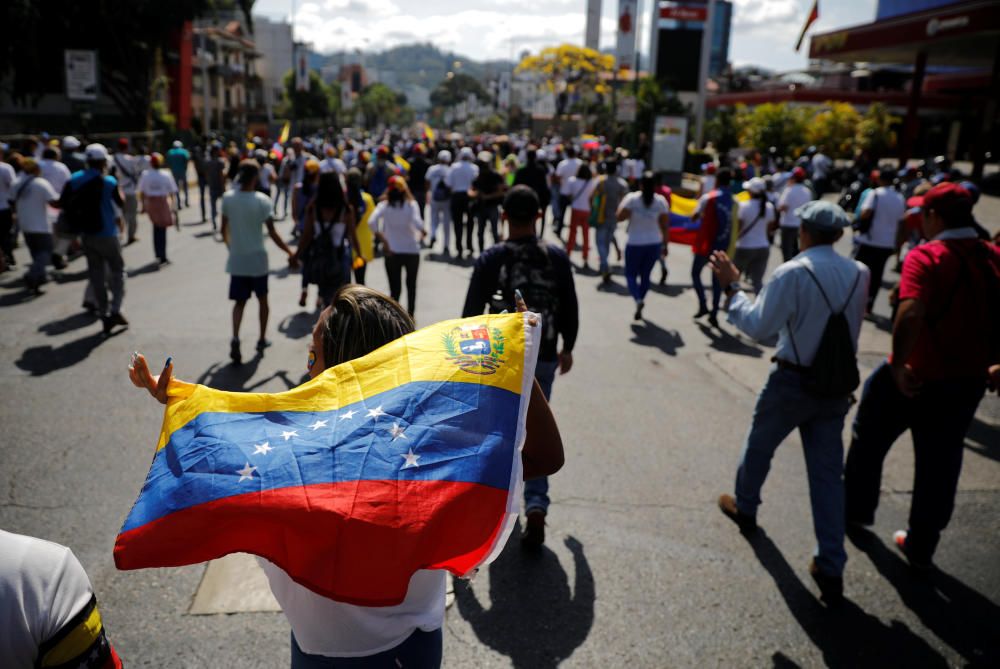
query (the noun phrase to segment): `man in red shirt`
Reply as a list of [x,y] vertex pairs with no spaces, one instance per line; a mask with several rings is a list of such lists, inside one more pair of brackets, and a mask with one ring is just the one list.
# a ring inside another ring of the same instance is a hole
[[894,442],[907,428],[911,431],[915,452],[915,474],[908,530],[895,532],[894,541],[915,568],[929,568],[942,531],[950,520],[962,462],[964,437],[989,382],[996,389],[1000,377],[1000,248],[978,239],[972,224],[972,199],[968,191],[957,184],[945,182],[925,193],[923,232],[928,242],[912,250],[905,258],[899,290],[899,308],[893,327],[892,357],[867,379],[855,422],[845,470],[846,522],[855,527],[873,524],[878,501],[883,460]]

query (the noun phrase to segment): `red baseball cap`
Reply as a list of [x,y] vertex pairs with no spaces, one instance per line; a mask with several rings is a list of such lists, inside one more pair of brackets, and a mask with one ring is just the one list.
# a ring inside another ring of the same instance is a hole
[[807,176],[805,169],[800,166],[796,166],[792,171],[792,177],[801,180],[805,179]]
[[973,199],[971,193],[965,188],[955,182],[942,182],[932,188],[924,194],[923,209],[936,211],[952,227],[968,224],[972,218]]
[[389,148],[384,145],[380,145],[377,150],[376,155],[382,157],[387,157],[390,153]]

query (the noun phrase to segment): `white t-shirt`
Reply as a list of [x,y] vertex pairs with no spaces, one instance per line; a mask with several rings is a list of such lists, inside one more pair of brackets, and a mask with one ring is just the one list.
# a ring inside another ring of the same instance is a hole
[[582,162],[579,158],[568,158],[561,161],[556,168],[555,175],[560,178],[560,195],[571,195],[573,191],[570,190],[569,185],[570,179],[576,177],[577,173]]
[[595,177],[585,181],[575,176],[569,179],[567,195],[572,196],[571,208],[575,210],[585,211],[589,212],[591,208],[591,198],[596,187],[598,181]]
[[809,188],[800,183],[790,183],[782,193],[779,199],[779,207],[787,206],[787,210],[783,212],[780,222],[781,227],[797,228],[801,225],[798,217],[795,213],[795,210],[808,202],[812,200],[812,193]]
[[445,181],[446,185],[451,189],[453,193],[466,193],[479,173],[479,167],[470,161],[465,160],[461,160],[451,165],[446,176]]
[[320,164],[320,173],[330,172],[334,172],[338,174],[345,174],[347,170],[345,165],[341,159],[336,157],[326,157]]
[[388,202],[383,201],[377,205],[368,222],[373,231],[380,233],[384,236],[389,247],[393,253],[408,254],[418,254],[420,250],[418,233],[423,230],[423,223],[417,203],[413,201],[404,201],[401,206],[390,206]]
[[113,169],[113,173],[122,189],[123,194],[128,195],[134,195],[137,190],[137,185],[141,175],[146,166],[146,162],[142,157],[124,153],[116,153],[111,158],[111,165]]
[[651,206],[646,207],[640,190],[626,195],[619,207],[619,212],[625,210],[629,211],[629,222],[627,228],[628,239],[626,244],[635,246],[659,244],[664,242],[663,236],[659,223],[660,216],[665,214],[669,215],[669,207],[665,197],[659,194],[654,194]]
[[0,651],[3,666],[13,669],[29,669],[35,666],[40,645],[50,640],[59,632],[89,603],[93,593],[90,582],[84,570],[69,548],[47,541],[0,530]]
[[65,183],[71,178],[71,173],[66,165],[58,161],[50,159],[43,159],[38,162],[42,177],[47,181],[57,193],[62,193]]
[[858,235],[856,239],[866,245],[882,248],[894,248],[899,221],[904,217],[906,209],[902,195],[894,189],[881,186],[867,194],[861,205],[861,212],[874,209],[871,226],[868,232]]
[[405,599],[400,605],[387,607],[364,607],[339,602],[323,597],[296,583],[282,569],[263,559],[259,559],[274,594],[289,622],[299,646],[306,653],[337,657],[354,657],[372,655],[392,648],[400,644],[418,628],[427,633],[443,627],[445,609],[446,572],[442,570],[419,570],[412,576]]
[[269,162],[265,162],[261,167],[259,174],[259,183],[261,187],[269,191],[272,183],[276,180],[276,172],[274,166]]
[[10,190],[9,197],[14,198],[16,193],[15,211],[20,228],[23,232],[34,233],[51,233],[52,231],[47,213],[48,202],[59,199],[59,195],[43,177],[32,177],[22,174],[14,183]]
[[446,179],[449,169],[449,165],[441,163],[438,163],[431,166],[428,170],[425,176],[427,181],[428,190],[429,191],[433,200],[433,194],[435,189],[440,182]]
[[167,169],[150,169],[143,172],[140,178],[137,190],[145,196],[167,196],[178,192],[178,188],[175,180],[171,172]]
[[740,203],[739,209],[740,231],[735,248],[750,249],[768,248],[770,246],[767,236],[767,226],[776,219],[776,212],[773,205],[768,200],[764,215],[760,216],[760,200],[755,199]]
[[12,166],[5,162],[0,161],[0,211],[8,210],[11,207],[8,199],[10,194],[10,189],[16,178],[16,174]]

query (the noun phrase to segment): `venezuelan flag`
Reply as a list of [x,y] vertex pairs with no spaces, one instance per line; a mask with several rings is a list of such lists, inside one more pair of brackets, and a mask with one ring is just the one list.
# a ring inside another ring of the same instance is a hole
[[498,556],[516,521],[522,486],[521,455],[540,330],[527,322],[528,314],[501,314],[440,323],[405,336],[364,357],[329,369],[301,387],[279,394],[230,393],[172,380],[158,447],[144,485],[115,542],[114,557],[118,569],[189,565],[240,551],[260,555],[282,568],[298,583],[325,597],[358,605],[387,607],[403,601],[412,574],[419,569],[446,569],[460,577]]
[[[698,203],[698,199],[682,197],[672,193],[669,231],[669,242],[694,246],[702,222],[692,220]],[[732,256],[739,229],[738,206],[733,206],[731,244],[728,253]],[[737,203],[749,201],[749,193],[744,191],[733,196]]]
[[282,129],[278,138],[278,144],[284,146],[288,142],[290,135],[291,126],[290,125],[290,121],[286,121]]

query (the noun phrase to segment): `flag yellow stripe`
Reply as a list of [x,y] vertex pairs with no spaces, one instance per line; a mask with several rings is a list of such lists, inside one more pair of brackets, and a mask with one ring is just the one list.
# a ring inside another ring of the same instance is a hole
[[[227,392],[173,380],[168,390],[168,402],[157,450],[164,447],[173,433],[204,412],[253,413],[271,411],[328,411],[359,402],[364,399],[411,382],[461,382],[502,388],[517,394],[521,394],[525,344],[524,320],[522,314],[510,313],[447,321],[419,330],[395,341],[362,358],[339,365],[297,388],[278,394]],[[492,334],[495,327],[503,336],[502,362],[492,373],[478,374],[462,368],[451,355],[444,338],[451,336],[457,342],[458,332],[469,330],[478,325],[489,327],[494,351],[499,340]]]
[[76,659],[88,649],[98,637],[102,630],[102,621],[99,611],[95,605],[85,620],[82,622],[43,657],[40,663],[40,667],[52,667],[67,663]]
[[676,214],[689,217],[692,216],[697,205],[697,200],[676,195],[672,195],[670,202],[672,212]]

